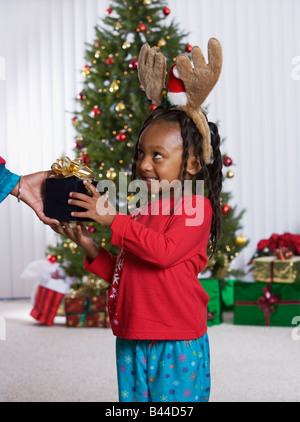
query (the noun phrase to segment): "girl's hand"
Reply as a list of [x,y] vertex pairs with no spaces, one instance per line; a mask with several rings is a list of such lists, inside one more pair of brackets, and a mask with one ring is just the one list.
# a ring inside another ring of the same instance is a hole
[[70,195],[71,199],[68,200],[68,203],[88,210],[84,212],[72,212],[71,215],[75,217],[89,218],[102,225],[108,227],[112,225],[114,218],[117,213],[116,209],[113,206],[105,197],[100,195],[100,194],[92,183],[84,181],[85,186],[92,192],[92,196],[87,195],[74,192],[71,192]]
[[94,260],[97,256],[99,252],[99,248],[97,244],[92,240],[88,231],[86,227],[81,222],[77,222],[75,227],[71,228],[68,222],[62,222],[61,225],[52,226],[52,229],[57,233],[65,236],[69,238],[79,246],[83,248],[91,260]]

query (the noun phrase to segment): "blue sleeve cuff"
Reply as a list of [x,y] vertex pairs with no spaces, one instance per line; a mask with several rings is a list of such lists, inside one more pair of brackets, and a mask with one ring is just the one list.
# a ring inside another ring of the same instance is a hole
[[12,173],[7,169],[6,168],[4,164],[0,164],[0,202],[2,202],[9,194],[14,188],[17,184],[20,178],[21,177],[17,175],[13,173]]

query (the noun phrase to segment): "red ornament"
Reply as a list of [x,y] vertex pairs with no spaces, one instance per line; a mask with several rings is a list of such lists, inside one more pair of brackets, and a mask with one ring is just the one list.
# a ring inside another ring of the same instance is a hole
[[94,108],[91,112],[91,116],[94,117],[101,114],[101,112],[99,108]]
[[232,159],[230,157],[226,156],[225,156],[223,160],[223,162],[224,166],[228,167],[232,165]]
[[110,8],[109,7],[106,11],[106,14],[109,15],[112,13],[112,9]]
[[51,263],[55,263],[57,260],[57,259],[54,255],[50,254],[47,256],[47,260]]
[[187,53],[191,53],[192,49],[192,45],[188,44],[187,44],[185,49]]
[[90,162],[90,157],[86,154],[85,154],[80,157],[84,162],[87,166]]
[[222,207],[222,213],[224,214],[228,214],[230,210],[230,206],[228,204],[224,204]]
[[72,118],[72,122],[74,126],[77,126],[79,124],[78,117],[76,116]]
[[75,144],[75,149],[80,150],[83,146],[83,144],[76,141]]
[[157,107],[155,104],[151,104],[149,107],[149,109],[150,111],[154,111]]
[[112,65],[114,63],[114,59],[112,57],[108,57],[106,60],[106,64],[108,65]]
[[126,141],[127,137],[125,133],[119,133],[116,137],[117,140],[121,142],[124,141]]
[[171,13],[171,10],[167,7],[166,6],[163,10],[164,15],[167,16]]
[[138,66],[138,62],[137,58],[135,58],[131,60],[129,64],[129,68],[133,70],[136,70]]
[[96,229],[92,226],[88,226],[87,229],[90,234],[94,233]]
[[140,23],[138,28],[136,30],[137,32],[144,31],[147,29],[146,25],[144,23]]
[[83,92],[80,92],[77,96],[77,100],[82,101],[84,96]]

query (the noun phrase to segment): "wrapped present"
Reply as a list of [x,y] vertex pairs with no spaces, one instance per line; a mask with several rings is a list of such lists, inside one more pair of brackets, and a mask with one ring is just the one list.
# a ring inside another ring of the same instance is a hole
[[70,327],[96,327],[101,328],[106,327],[106,313],[107,312],[104,311],[100,312],[81,314],[77,314],[67,315],[67,326]]
[[234,313],[234,323],[240,325],[282,326],[292,326],[292,321],[295,316],[300,314],[300,283],[287,284],[281,283],[242,282],[241,282],[235,282]]
[[221,298],[221,302],[222,310],[225,311],[232,311],[234,306],[234,284],[236,280],[234,279],[222,279],[220,280]]
[[79,297],[65,297],[65,306],[66,320],[67,326],[72,327],[106,327],[107,303],[107,295],[105,292],[102,296]]
[[264,257],[256,258],[253,261],[254,268],[253,269],[253,273],[255,281],[265,282],[284,283],[292,283],[300,281],[300,257],[296,256],[286,259],[278,259],[277,256],[268,256]]
[[[86,210],[80,207],[68,204],[68,201],[70,192],[76,192],[84,194],[90,194],[83,182],[85,180],[93,180],[93,173],[84,163],[81,159],[70,160],[68,157],[63,157],[52,165],[52,170],[56,173],[56,177],[51,177],[45,180],[45,186],[44,212],[46,216],[61,221],[92,221],[87,218],[79,218],[71,216],[71,212],[85,212]],[[97,186],[97,182],[93,181],[94,186]]]
[[219,279],[201,279],[200,277],[199,281],[206,292],[209,296],[209,300],[207,308],[208,309],[207,318],[207,325],[210,326],[214,325],[218,325],[222,322],[221,303],[221,298],[220,283]]
[[30,314],[30,315],[41,323],[50,326],[52,326],[59,306],[65,294],[52,290],[40,285],[37,290],[34,306]]
[[32,291],[31,300],[33,307],[30,315],[41,323],[49,326],[53,325],[55,316],[57,316],[63,299],[70,286],[74,282],[74,278],[68,276],[58,263],[51,263],[46,260],[37,260],[30,263],[25,269],[21,275],[22,280],[27,281],[27,280],[35,284]]

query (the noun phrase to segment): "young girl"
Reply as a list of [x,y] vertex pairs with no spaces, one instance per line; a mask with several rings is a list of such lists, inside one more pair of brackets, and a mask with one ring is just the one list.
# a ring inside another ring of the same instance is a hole
[[[87,230],[81,223],[74,230],[65,222],[57,232],[68,236],[86,251],[85,269],[110,282],[109,311],[113,333],[117,336],[116,347],[119,393],[120,401],[194,402],[199,401],[208,402],[210,392],[210,368],[209,345],[207,334],[207,305],[209,298],[198,279],[198,275],[207,265],[207,247],[210,239],[213,253],[221,231],[221,217],[219,197],[222,183],[222,160],[219,148],[220,139],[216,125],[210,124],[213,159],[211,164],[206,164],[203,158],[202,136],[193,122],[184,111],[168,106],[159,106],[147,119],[141,129],[135,150],[132,171],[132,179],[139,178],[145,182],[150,192],[158,191],[158,199],[130,215],[118,214],[110,203],[106,203],[109,212],[105,215],[97,214],[97,201],[106,201],[91,184],[87,183],[94,196],[71,193],[70,203],[87,209],[86,213],[72,213],[77,217],[84,216],[110,228],[112,232],[111,243],[120,247],[117,258],[91,240]],[[163,189],[157,182],[164,180],[171,182],[177,180],[204,180],[208,190],[208,198],[202,198],[202,213],[201,224],[195,225],[186,224],[198,195],[185,196],[175,193],[171,199],[171,211],[168,215],[162,211],[167,200],[161,198]]]

